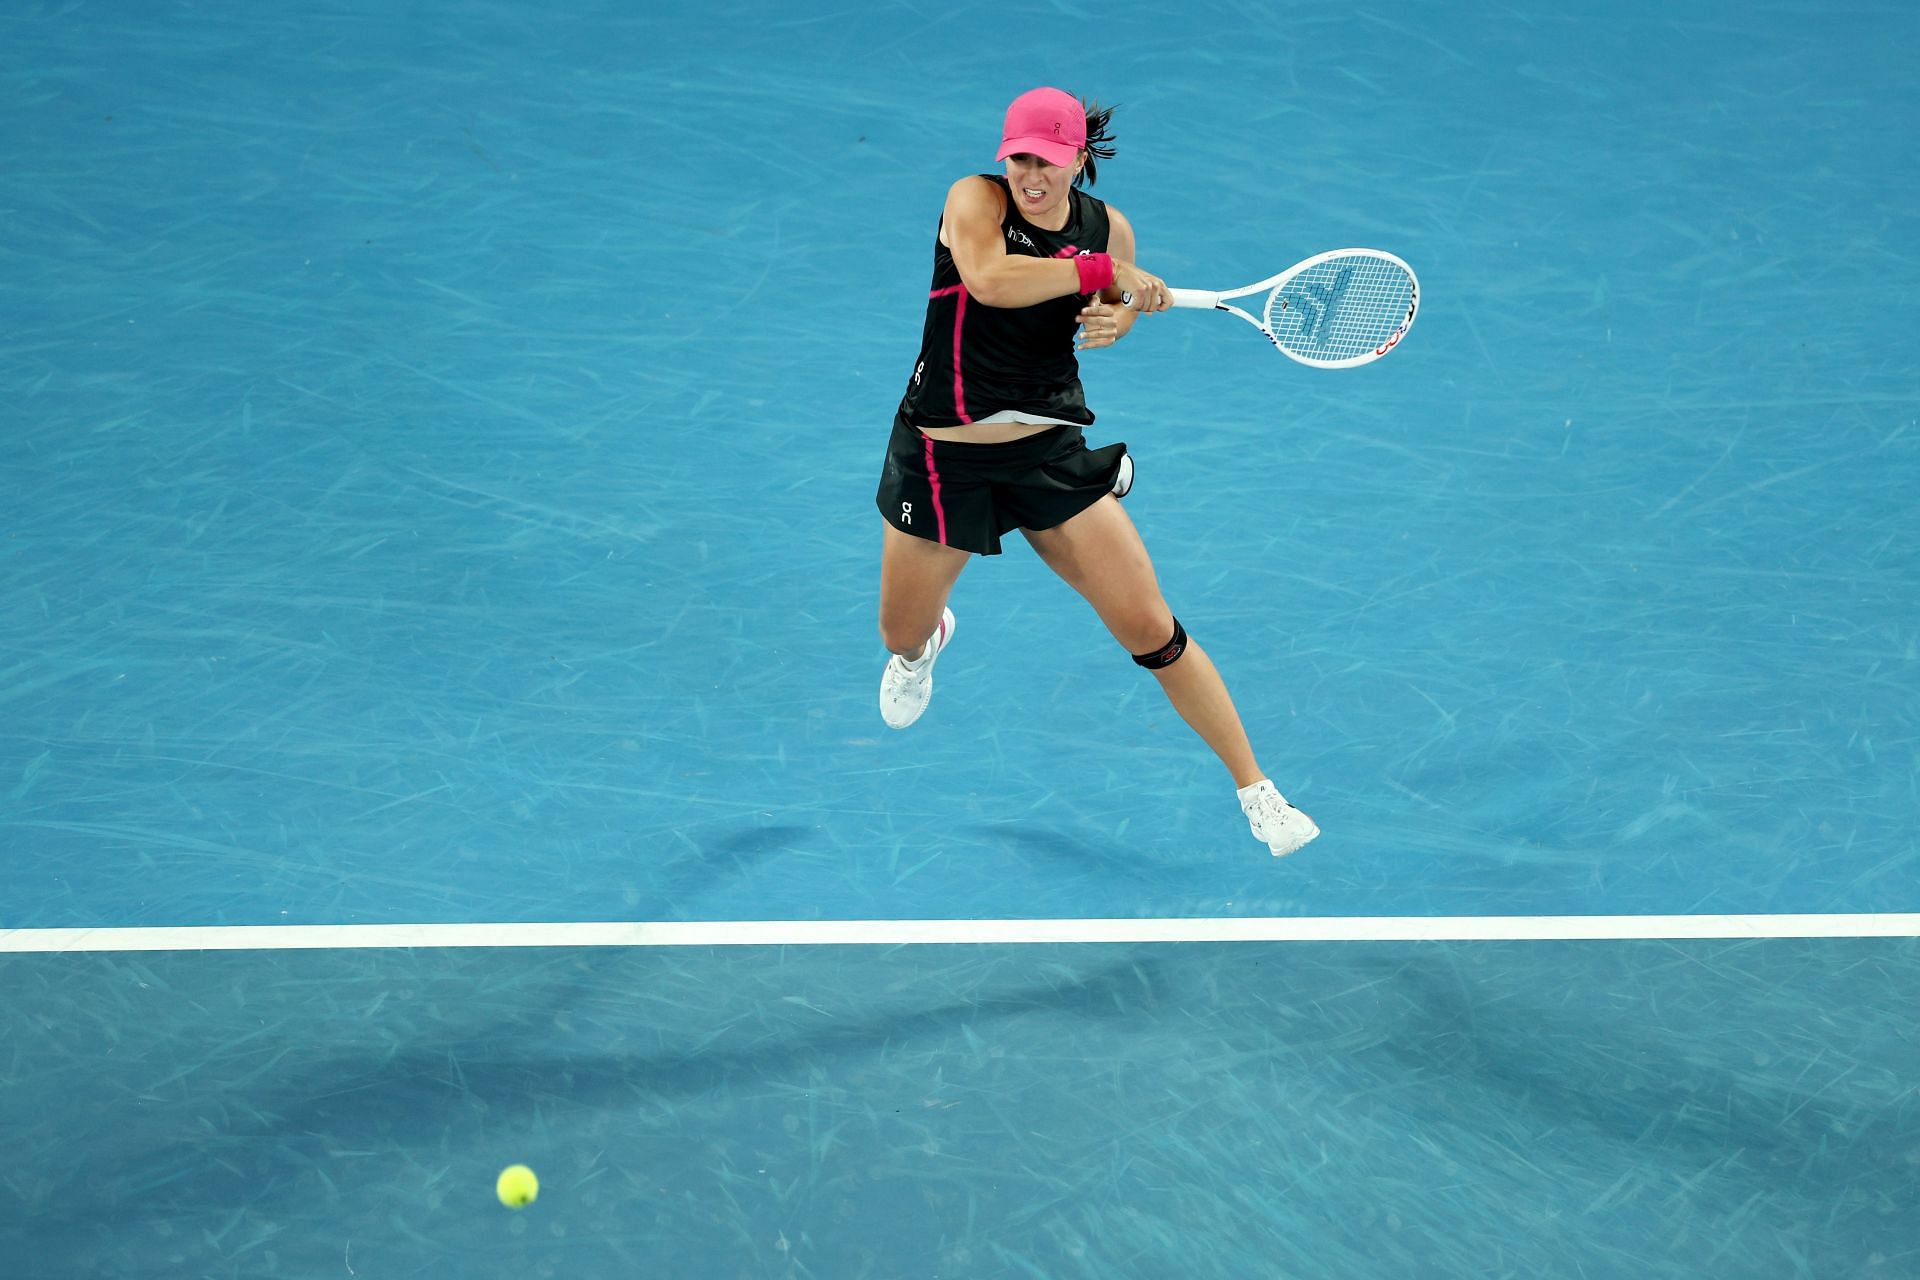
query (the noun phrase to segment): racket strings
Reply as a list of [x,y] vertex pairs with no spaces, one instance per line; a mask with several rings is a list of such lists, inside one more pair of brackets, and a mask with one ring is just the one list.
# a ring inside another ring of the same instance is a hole
[[1317,360],[1340,360],[1375,351],[1398,331],[1414,311],[1415,283],[1405,269],[1390,260],[1355,254],[1322,261],[1275,290],[1267,297],[1266,325],[1278,343],[1291,352]]

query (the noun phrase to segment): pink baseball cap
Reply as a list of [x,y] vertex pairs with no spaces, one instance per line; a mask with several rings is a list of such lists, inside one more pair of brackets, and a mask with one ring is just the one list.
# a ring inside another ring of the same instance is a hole
[[1006,114],[1002,143],[996,158],[1003,160],[1011,155],[1026,153],[1036,155],[1057,166],[1070,166],[1086,144],[1086,123],[1083,105],[1074,96],[1056,88],[1043,87],[1027,91],[1014,100]]

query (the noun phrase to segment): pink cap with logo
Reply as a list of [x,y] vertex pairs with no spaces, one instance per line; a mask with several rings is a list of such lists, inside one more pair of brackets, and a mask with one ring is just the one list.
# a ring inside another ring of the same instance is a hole
[[1009,106],[1003,131],[1003,140],[996,159],[1024,153],[1036,155],[1056,166],[1070,166],[1086,143],[1086,123],[1083,106],[1074,96],[1056,88],[1037,88],[1022,94]]

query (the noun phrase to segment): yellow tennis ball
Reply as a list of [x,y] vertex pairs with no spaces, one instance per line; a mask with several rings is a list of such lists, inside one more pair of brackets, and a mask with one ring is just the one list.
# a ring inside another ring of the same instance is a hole
[[504,1169],[499,1175],[496,1182],[496,1193],[500,1201],[508,1207],[518,1209],[531,1204],[537,1197],[539,1189],[538,1178],[527,1165],[515,1164]]

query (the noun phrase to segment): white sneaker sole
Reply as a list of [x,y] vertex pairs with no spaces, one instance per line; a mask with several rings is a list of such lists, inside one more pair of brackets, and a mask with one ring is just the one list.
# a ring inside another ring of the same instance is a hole
[[1310,817],[1293,805],[1268,781],[1262,781],[1256,803],[1250,805],[1243,796],[1242,809],[1250,824],[1250,834],[1267,846],[1274,857],[1283,857],[1299,850],[1319,836],[1320,830]]
[[1278,841],[1268,841],[1269,852],[1276,857],[1283,857],[1297,851],[1319,836],[1320,831],[1310,818],[1296,809],[1291,812],[1300,820],[1296,824],[1290,818]]

